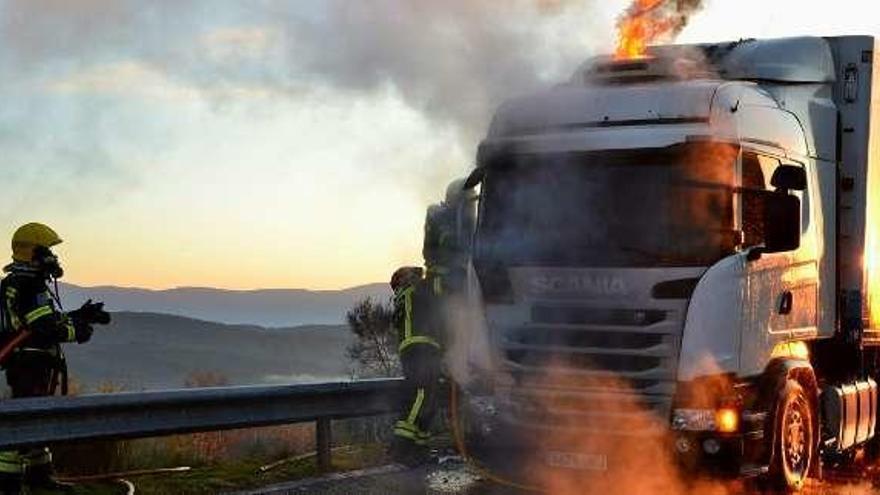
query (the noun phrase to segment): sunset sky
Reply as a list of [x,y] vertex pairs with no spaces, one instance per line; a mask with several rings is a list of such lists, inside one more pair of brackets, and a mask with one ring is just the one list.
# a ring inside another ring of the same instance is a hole
[[[57,229],[66,242],[60,249],[72,283],[147,287],[208,286],[227,288],[338,288],[385,280],[397,265],[419,262],[424,207],[440,198],[447,181],[466,173],[494,106],[505,98],[567,77],[586,56],[614,47],[614,21],[628,1],[520,0],[476,2],[472,0],[372,0],[222,1],[0,0],[0,233],[5,239],[21,222],[42,221]],[[839,0],[831,10],[826,2],[779,0],[710,0],[678,39],[686,42],[808,34],[880,34],[879,13],[874,1]]]

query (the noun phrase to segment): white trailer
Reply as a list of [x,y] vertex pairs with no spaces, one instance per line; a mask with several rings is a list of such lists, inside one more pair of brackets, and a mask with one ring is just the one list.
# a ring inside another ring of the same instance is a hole
[[[486,435],[474,443],[556,437],[540,431],[570,430],[621,439],[658,434],[669,438],[670,451],[685,464],[763,479],[793,491],[819,472],[822,459],[841,460],[873,443],[876,421],[880,333],[874,330],[880,307],[880,266],[876,267],[880,214],[880,106],[875,41],[869,36],[795,38],[652,48],[647,58],[623,61],[601,56],[583,64],[569,83],[504,104],[495,115],[468,186],[482,186],[473,260],[494,353],[494,365],[486,372],[493,410],[501,411],[473,435]],[[570,465],[616,467],[612,452],[566,452],[566,445],[528,445]],[[624,422],[625,406],[596,411],[570,404],[608,404],[608,396],[630,405],[634,400],[662,422],[635,425]]]

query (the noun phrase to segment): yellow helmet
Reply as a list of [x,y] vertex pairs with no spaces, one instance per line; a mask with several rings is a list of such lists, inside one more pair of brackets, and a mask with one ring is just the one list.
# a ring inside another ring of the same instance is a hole
[[54,230],[44,224],[36,223],[28,223],[17,229],[12,238],[12,249],[13,253],[12,257],[15,261],[30,262],[33,257],[34,249],[41,246],[46,248],[50,248],[61,243],[63,241]]

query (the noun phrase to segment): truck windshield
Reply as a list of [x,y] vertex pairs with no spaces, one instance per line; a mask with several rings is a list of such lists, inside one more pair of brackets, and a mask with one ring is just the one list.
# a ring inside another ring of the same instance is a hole
[[736,151],[732,146],[705,143],[683,145],[650,150],[528,155],[499,155],[489,163],[485,179],[477,239],[476,262],[494,265],[621,267],[672,266],[706,266],[733,252],[740,236],[734,229],[734,199]]

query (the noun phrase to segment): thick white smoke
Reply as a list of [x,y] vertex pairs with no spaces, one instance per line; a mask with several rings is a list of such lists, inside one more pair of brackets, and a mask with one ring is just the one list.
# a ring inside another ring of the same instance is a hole
[[504,2],[476,2],[469,0],[434,1],[430,0],[375,0],[368,2],[333,0],[325,3],[324,17],[310,21],[297,20],[287,24],[293,64],[315,77],[319,83],[329,83],[339,88],[361,91],[375,91],[387,86],[395,87],[407,102],[441,121],[454,123],[470,134],[482,132],[494,106],[503,99],[565,77],[596,45],[608,47],[612,42],[611,25],[601,21],[588,1],[511,0]]

